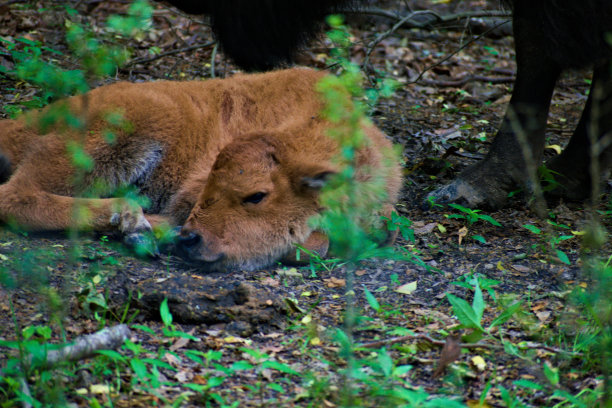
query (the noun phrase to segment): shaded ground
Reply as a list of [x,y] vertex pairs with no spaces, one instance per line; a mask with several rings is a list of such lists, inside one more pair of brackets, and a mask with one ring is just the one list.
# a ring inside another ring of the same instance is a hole
[[[354,274],[357,312],[369,317],[356,332],[356,341],[377,348],[385,344],[396,363],[414,366],[407,378],[414,387],[423,387],[429,394],[457,396],[465,402],[479,399],[489,380],[513,390],[531,406],[553,405],[548,393],[513,386],[515,380],[545,381],[541,369],[545,361],[564,370],[560,388],[573,393],[598,385],[597,372],[572,370],[586,361],[559,351],[575,352],[570,343],[577,329],[566,315],[570,288],[590,285],[580,268],[580,236],[558,241],[558,237],[582,230],[588,214],[580,207],[562,204],[550,211],[557,227],[537,218],[518,199],[510,208],[489,214],[503,226],[497,227],[482,220],[470,225],[466,220],[446,217],[457,212],[446,209],[432,211],[419,208],[423,197],[439,183],[447,181],[484,153],[507,104],[514,68],[511,37],[480,38],[445,62],[429,70],[417,84],[406,84],[424,70],[457,50],[471,34],[458,30],[400,30],[381,42],[371,57],[373,65],[404,84],[391,99],[381,102],[373,114],[374,121],[404,148],[406,187],[397,211],[414,222],[415,242],[398,241],[395,246],[407,248],[423,262],[381,260],[364,262]],[[152,332],[136,329],[133,338],[152,356],[161,344],[172,346],[176,354],[162,359],[177,371],[161,368],[161,376],[178,384],[159,388],[159,397],[173,399],[186,390],[177,385],[205,378],[208,371],[184,357],[184,350],[221,350],[224,357],[218,362],[227,367],[237,360],[252,360],[241,347],[255,349],[307,376],[281,382],[282,373],[268,370],[257,375],[245,369],[223,383],[224,399],[240,401],[240,406],[292,406],[297,405],[334,406],[339,389],[327,386],[315,393],[309,378],[339,380],[330,367],[344,366],[330,332],[342,325],[346,286],[344,269],[331,263],[297,270],[280,266],[264,271],[203,275],[170,257],[140,260],[104,236],[83,236],[75,243],[61,235],[27,235],[0,228],[0,267],[15,277],[18,289],[0,289],[0,339],[15,339],[16,326],[52,325],[52,341],[59,341],[63,332],[55,319],[60,316],[67,339],[98,330],[101,324],[125,320],[150,327]],[[158,8],[148,37],[130,44],[136,59],[111,80],[147,81],[164,78],[180,80],[228,75],[235,69],[209,46],[171,55],[176,50],[212,41],[206,26],[170,10]],[[523,312],[494,333],[515,344],[528,344],[521,359],[499,349],[501,342],[488,341],[492,348],[468,348],[442,376],[433,376],[444,339],[458,323],[445,296],[448,292],[471,301],[472,292],[462,286],[476,274],[492,285],[498,304],[486,290],[484,328],[514,299],[523,300]],[[23,36],[65,53],[49,55],[61,66],[74,67],[63,41],[64,10],[51,8],[42,12],[19,3],[0,9],[0,36]],[[549,124],[549,145],[565,144],[586,100],[588,72],[565,75],[554,97]],[[0,100],[3,107],[37,99],[37,90],[28,84],[0,74]],[[361,63],[372,37],[389,29],[389,20],[356,20],[354,58]],[[97,28],[106,15],[126,10],[123,2],[78,2],[79,18]],[[167,340],[162,337],[158,309],[166,296],[178,328],[193,335],[198,341]],[[150,394],[132,390],[112,396],[115,406],[136,406],[154,403]],[[304,54],[301,63],[323,68],[326,43],[319,42]],[[421,337],[396,343],[388,341],[408,330],[441,341],[433,344]],[[254,391],[251,385],[279,381],[285,391]],[[367,288],[384,307],[377,313],[366,300],[363,288]],[[92,379],[86,375],[69,380],[72,389],[90,386]],[[570,264],[561,263],[550,246],[551,241],[568,256]],[[500,392],[494,388],[486,399],[493,405],[500,404]],[[453,82],[469,74],[486,78],[463,84]],[[0,43],[0,63],[9,67],[12,62]],[[396,292],[399,286],[415,282],[409,294]],[[528,223],[545,231],[538,235],[522,227]],[[471,359],[481,356],[487,366],[478,368]],[[162,57],[147,54],[151,46],[159,47]],[[48,278],[53,295],[39,289]],[[71,259],[69,254],[76,246],[81,252]],[[395,10],[402,7],[389,1],[388,10]],[[70,396],[76,403],[86,404],[82,397]],[[604,219],[609,231],[609,211]],[[120,377],[129,384],[129,373]],[[309,398],[299,398],[308,389]],[[38,8],[49,4],[37,1]],[[198,405],[196,396],[189,403]]]

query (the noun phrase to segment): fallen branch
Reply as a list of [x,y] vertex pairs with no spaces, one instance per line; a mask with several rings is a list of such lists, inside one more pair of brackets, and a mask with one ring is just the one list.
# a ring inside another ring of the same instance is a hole
[[[121,346],[126,339],[130,337],[131,333],[127,325],[123,324],[104,329],[96,333],[77,338],[73,344],[67,345],[59,349],[48,351],[45,360],[39,363],[41,368],[49,368],[66,361],[76,361],[93,356],[98,350],[109,349],[116,349]],[[33,358],[31,355],[26,357],[22,363],[22,368],[26,371],[32,364]],[[5,375],[4,370],[0,370],[0,375]]]

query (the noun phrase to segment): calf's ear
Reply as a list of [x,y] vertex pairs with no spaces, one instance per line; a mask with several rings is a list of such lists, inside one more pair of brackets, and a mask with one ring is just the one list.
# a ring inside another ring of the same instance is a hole
[[297,173],[297,180],[301,189],[314,190],[320,190],[328,183],[330,179],[337,172],[329,166],[319,165],[310,165],[308,166],[302,166]]

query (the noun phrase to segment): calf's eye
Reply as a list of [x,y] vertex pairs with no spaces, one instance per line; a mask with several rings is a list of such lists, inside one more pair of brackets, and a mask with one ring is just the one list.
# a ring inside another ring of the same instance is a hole
[[263,192],[258,192],[248,196],[243,199],[243,203],[248,203],[255,204],[259,203],[266,197],[267,193]]

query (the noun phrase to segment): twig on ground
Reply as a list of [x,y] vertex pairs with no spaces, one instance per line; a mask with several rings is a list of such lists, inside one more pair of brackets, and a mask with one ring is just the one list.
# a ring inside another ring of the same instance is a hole
[[440,87],[459,87],[469,82],[489,82],[494,84],[507,83],[512,83],[516,80],[514,76],[510,77],[493,77],[477,75],[467,75],[459,79],[446,81],[436,80],[422,79],[422,82],[428,85],[432,85]]
[[[373,342],[365,343],[358,345],[359,348],[378,348],[393,344],[405,342],[411,340],[423,340],[437,347],[444,347],[447,341],[437,340],[425,334],[417,334],[411,335],[401,336]],[[559,354],[568,354],[578,356],[582,355],[580,353],[570,352],[562,349],[535,343],[528,343],[521,346],[520,348],[531,349],[540,349]],[[475,349],[479,348],[497,350],[504,350],[503,346],[487,343],[461,343],[459,347],[469,349]]]
[[510,22],[509,20],[498,24],[490,29],[479,35],[474,37],[447,56],[439,61],[427,67],[419,73],[419,75],[413,80],[408,81],[405,85],[413,84],[417,82],[422,78],[425,73],[448,60],[465,48],[477,40],[481,38],[491,31],[506,23]]
[[[460,20],[481,17],[510,17],[510,13],[501,11],[486,11],[458,13],[444,16],[430,10],[421,10],[412,12],[401,18],[393,13],[384,10],[376,9],[371,9],[361,10],[360,13],[376,15],[396,20],[398,21],[387,31],[379,35],[368,45],[365,59],[363,65],[364,68],[369,68],[369,62],[370,56],[376,46],[383,40],[402,27],[407,26],[407,28],[420,28],[437,23],[447,23]],[[498,24],[487,30],[464,45],[464,47],[480,37],[484,36],[509,21],[509,20]],[[414,21],[415,17],[425,15],[432,16],[434,20],[420,21]]]
[[149,63],[158,59],[164,58],[164,57],[181,53],[186,52],[192,51],[198,49],[210,47],[216,44],[216,41],[213,41],[202,44],[199,44],[191,46],[162,53],[156,55],[148,58],[136,58],[126,63],[123,68],[136,64],[143,63]]
[[376,38],[367,46],[367,50],[363,65],[364,68],[368,69],[370,65],[370,56],[374,49],[379,43],[392,34],[405,24],[408,21],[418,15],[429,14],[433,15],[439,18],[441,17],[432,11],[424,10],[426,11],[417,11],[410,13],[402,18],[387,31],[376,36]]
[[[511,13],[507,11],[491,10],[484,10],[469,12],[464,12],[445,15],[440,15],[432,11],[424,10],[425,14],[433,16],[433,20],[421,22],[408,20],[404,21],[403,25],[407,28],[422,28],[428,25],[439,24],[445,24],[456,21],[460,21],[465,19],[491,17],[498,17],[502,18],[511,16]],[[400,21],[404,19],[398,15],[399,14],[378,8],[368,8],[364,9],[360,9],[343,11],[346,14],[351,14],[368,15],[386,18],[391,20]]]
[[216,77],[215,72],[215,61],[218,48],[218,43],[216,43],[214,47],[211,55],[210,72],[211,78],[215,78]]
[[206,26],[210,26],[211,25],[207,21],[195,18],[194,15],[189,14],[184,12],[178,8],[161,3],[157,3],[162,5],[161,6],[161,7],[166,10],[181,17],[185,18],[197,24]]

